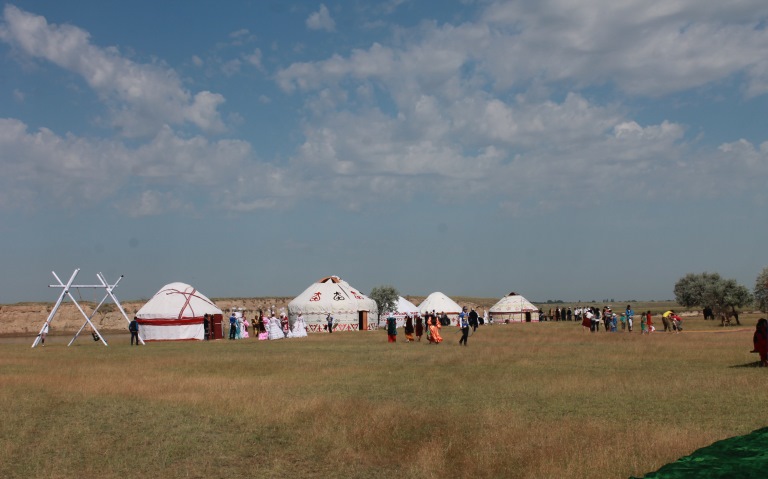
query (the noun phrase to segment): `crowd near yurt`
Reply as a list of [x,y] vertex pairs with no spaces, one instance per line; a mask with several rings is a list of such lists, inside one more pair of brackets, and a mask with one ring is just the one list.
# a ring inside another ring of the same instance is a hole
[[494,305],[489,309],[489,314],[494,323],[513,322],[524,322],[539,321],[538,313],[539,309],[525,298],[522,295],[512,292],[502,298]]
[[222,315],[222,311],[208,298],[193,287],[185,283],[175,282],[164,286],[135,314],[139,324],[142,338],[146,341],[177,340],[204,340],[204,316]]
[[406,299],[399,295],[397,304],[394,311],[389,312],[396,318],[397,327],[403,327],[405,322],[405,318],[408,314],[408,316],[414,317],[419,311],[418,307]]
[[[313,332],[324,331],[327,324],[326,318],[330,312],[333,319],[333,331],[345,331],[374,329],[378,309],[375,301],[369,298],[337,276],[328,276],[315,282],[288,304],[288,316],[292,326],[299,314],[302,314],[308,331]],[[369,323],[369,317],[374,320]]]
[[463,308],[460,306],[446,295],[440,292],[434,292],[427,297],[418,307],[419,312],[423,315],[433,311],[438,314],[444,312],[451,319],[456,319]]

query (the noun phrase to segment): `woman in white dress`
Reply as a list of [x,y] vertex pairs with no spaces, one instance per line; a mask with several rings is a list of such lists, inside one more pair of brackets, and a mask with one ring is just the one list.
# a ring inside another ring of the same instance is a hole
[[279,319],[273,315],[272,316],[269,321],[269,334],[268,336],[270,340],[283,339],[285,336],[283,332],[281,323]]
[[307,337],[306,325],[302,314],[300,313],[294,322],[291,330],[288,335],[288,337],[293,338]]

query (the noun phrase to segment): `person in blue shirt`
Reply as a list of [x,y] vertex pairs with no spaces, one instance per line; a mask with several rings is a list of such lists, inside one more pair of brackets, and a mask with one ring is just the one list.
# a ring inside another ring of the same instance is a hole
[[129,329],[131,336],[131,346],[134,345],[134,339],[136,345],[139,345],[139,339],[138,335],[139,331],[139,326],[138,322],[137,317],[134,317],[132,321],[129,324]]
[[464,307],[458,318],[458,324],[462,332],[462,336],[459,342],[460,346],[462,343],[467,347],[467,342],[469,331],[470,324],[469,323],[469,318],[467,313],[467,309],[468,308]]
[[632,332],[633,322],[634,311],[631,309],[631,305],[629,303],[626,307],[626,309],[625,313],[627,322],[628,330],[630,332]]
[[233,311],[229,319],[230,326],[229,335],[229,339],[232,340],[236,339],[237,329],[237,319]]

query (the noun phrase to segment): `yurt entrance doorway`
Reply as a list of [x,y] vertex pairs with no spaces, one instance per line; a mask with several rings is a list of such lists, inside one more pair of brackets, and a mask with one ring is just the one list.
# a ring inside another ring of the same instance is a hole
[[222,326],[223,314],[214,314],[211,326],[211,339],[223,339],[223,331]]
[[358,312],[359,316],[359,323],[358,327],[359,327],[358,331],[366,331],[368,328],[368,311],[360,311]]

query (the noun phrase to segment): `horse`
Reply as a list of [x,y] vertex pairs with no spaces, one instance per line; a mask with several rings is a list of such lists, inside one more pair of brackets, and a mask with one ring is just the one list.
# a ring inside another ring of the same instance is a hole
[[720,312],[721,326],[731,326],[731,318],[735,319],[736,325],[740,325],[739,318],[739,313],[734,310],[730,311]]

